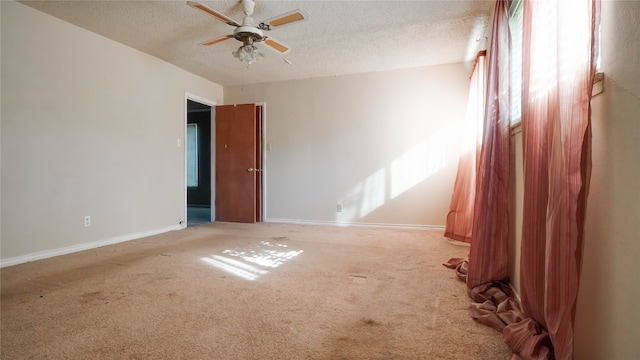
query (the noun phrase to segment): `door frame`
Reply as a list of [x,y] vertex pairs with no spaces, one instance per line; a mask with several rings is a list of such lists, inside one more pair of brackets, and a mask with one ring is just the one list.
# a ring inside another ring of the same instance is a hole
[[255,102],[255,106],[261,106],[261,126],[260,126],[262,134],[261,135],[261,160],[260,169],[262,169],[261,184],[261,193],[262,198],[261,203],[262,210],[261,208],[262,219],[259,220],[263,223],[266,218],[266,201],[267,197],[266,190],[266,175],[267,171],[266,166],[267,151],[266,136],[266,102],[262,101],[263,102]]
[[206,105],[211,107],[211,135],[211,201],[211,222],[215,222],[215,140],[215,108],[218,102],[208,99],[186,92],[185,91],[184,104],[184,122],[182,139],[183,155],[183,169],[184,181],[183,185],[184,197],[184,220],[182,224],[183,228],[187,228],[187,211],[188,207],[187,192],[187,151],[186,140],[188,117],[188,110],[187,103],[189,100]]
[[[184,220],[182,224],[183,228],[187,227],[187,165],[186,137],[188,117],[187,104],[188,99],[206,105],[211,106],[211,201],[211,222],[215,222],[215,205],[216,175],[215,150],[216,146],[215,121],[215,109],[218,104],[216,101],[185,92],[184,103],[184,122],[182,139],[183,155],[183,171],[184,179],[183,188]],[[262,111],[261,121],[262,139],[261,143],[262,151],[262,162],[261,166],[262,172],[261,191],[262,199],[261,203],[262,207],[262,223],[267,217],[267,171],[268,146],[266,140],[266,101],[256,102],[254,104],[261,107]]]

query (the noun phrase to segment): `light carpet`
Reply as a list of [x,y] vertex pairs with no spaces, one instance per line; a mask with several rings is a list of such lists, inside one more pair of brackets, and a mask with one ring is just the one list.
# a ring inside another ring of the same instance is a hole
[[0,358],[5,359],[454,359],[510,359],[510,352],[497,331],[474,322],[468,315],[469,303],[465,285],[440,264],[452,257],[468,256],[468,248],[446,242],[440,231],[355,227],[338,227],[266,223],[256,224],[211,223],[142,239],[1,269]]

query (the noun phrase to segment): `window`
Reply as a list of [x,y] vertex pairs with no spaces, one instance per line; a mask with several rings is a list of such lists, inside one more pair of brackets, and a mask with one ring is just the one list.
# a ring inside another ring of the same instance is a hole
[[[521,120],[522,90],[522,50],[523,8],[523,0],[512,0],[508,10],[509,18],[509,26],[511,38],[510,69],[510,86],[511,92],[510,101],[511,123],[512,127],[520,124]],[[592,93],[592,97],[603,92],[603,83],[604,75],[601,71],[601,47],[596,48],[596,72]],[[596,36],[600,39],[601,26],[599,23]]]
[[600,40],[596,42],[598,43],[596,50],[596,72],[592,92],[592,96],[600,95],[604,90],[604,74],[601,67],[602,65],[602,55],[601,50],[602,48],[600,44],[601,39],[601,21],[598,25],[596,37]]
[[523,19],[522,0],[513,0],[509,9],[509,26],[511,37],[510,72],[510,84],[511,94],[510,98],[511,104],[510,103],[511,120],[512,126],[519,124],[521,120],[522,88],[522,37]]
[[187,187],[198,187],[198,160],[199,156],[198,151],[198,125],[194,123],[189,123],[191,124],[187,124],[187,145],[186,143],[187,151]]

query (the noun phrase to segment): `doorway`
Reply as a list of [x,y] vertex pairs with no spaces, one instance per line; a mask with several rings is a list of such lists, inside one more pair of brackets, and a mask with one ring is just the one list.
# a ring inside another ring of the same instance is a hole
[[[216,190],[220,175],[227,172],[223,166],[216,166],[218,155],[216,148],[217,114],[225,106],[219,106],[214,102],[186,93],[185,102],[185,183],[185,226],[192,226],[217,221],[245,221],[217,218],[218,208],[224,209],[223,204],[218,204]],[[252,113],[255,123],[255,127],[249,131],[255,135],[250,137],[254,140],[255,164],[252,171],[243,170],[249,173],[253,173],[254,184],[253,199],[254,203],[255,219],[245,222],[262,222],[266,213],[265,193],[266,171],[265,167],[266,163],[264,133],[266,114],[266,103],[249,104],[253,109]],[[220,182],[223,191],[219,191],[222,203],[227,192],[224,188],[224,182]],[[233,122],[234,133],[239,132],[238,123]],[[235,204],[239,196],[233,196]],[[223,137],[225,144],[227,138]]]
[[186,135],[185,139],[186,157],[186,196],[187,200],[186,219],[187,226],[192,226],[212,222],[212,209],[212,123],[213,118],[211,105],[187,98]]

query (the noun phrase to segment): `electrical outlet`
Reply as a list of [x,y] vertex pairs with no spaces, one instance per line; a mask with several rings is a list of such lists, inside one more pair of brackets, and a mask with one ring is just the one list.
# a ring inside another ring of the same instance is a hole
[[84,226],[86,227],[90,227],[91,225],[91,217],[89,216],[84,216]]
[[337,206],[337,212],[342,212],[343,210],[342,204],[338,203]]

